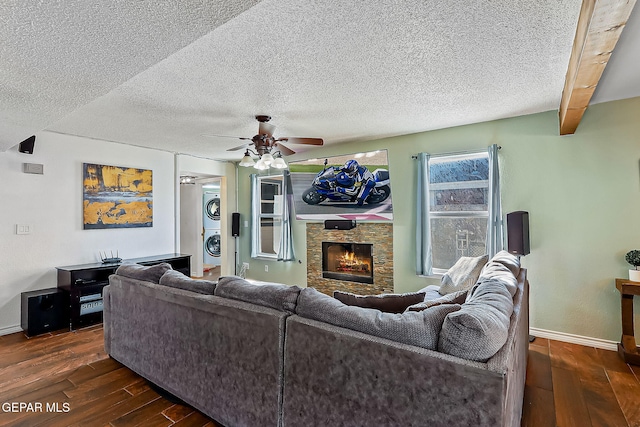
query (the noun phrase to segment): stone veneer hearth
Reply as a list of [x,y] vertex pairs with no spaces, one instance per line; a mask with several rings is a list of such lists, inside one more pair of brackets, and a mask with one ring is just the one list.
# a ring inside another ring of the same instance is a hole
[[[385,293],[393,293],[393,223],[370,223],[357,223],[356,227],[350,230],[325,229],[323,223],[307,223],[306,227],[307,243],[307,286],[312,287],[325,294],[332,295],[334,290],[339,290],[364,295],[371,295]],[[373,243],[374,277],[374,284],[368,284],[324,278],[322,276],[322,241],[357,243]]]

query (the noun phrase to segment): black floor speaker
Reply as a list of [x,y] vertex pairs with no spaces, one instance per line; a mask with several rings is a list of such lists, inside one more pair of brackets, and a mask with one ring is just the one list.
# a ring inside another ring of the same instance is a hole
[[529,214],[525,211],[516,211],[507,214],[507,231],[508,251],[513,254],[518,255],[526,255],[530,253],[529,230]]
[[50,288],[41,290],[27,292],[21,293],[21,327],[28,336],[32,336],[69,327],[69,308],[68,294],[62,290],[57,288]]

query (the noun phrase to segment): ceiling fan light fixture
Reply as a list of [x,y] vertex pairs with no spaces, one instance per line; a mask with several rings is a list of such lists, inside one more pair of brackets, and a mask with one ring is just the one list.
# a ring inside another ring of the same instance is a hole
[[261,156],[261,159],[267,166],[273,163],[274,161],[274,157],[268,152],[267,152]]
[[254,166],[255,164],[255,162],[247,150],[247,152],[246,150],[244,156],[242,159],[239,163],[239,166],[247,167]]
[[271,165],[271,167],[273,167],[277,169],[286,169],[288,166],[284,159],[279,155],[275,158],[275,159]]
[[255,163],[254,168],[260,170],[265,170],[269,168],[269,165],[265,163],[263,159],[261,158]]

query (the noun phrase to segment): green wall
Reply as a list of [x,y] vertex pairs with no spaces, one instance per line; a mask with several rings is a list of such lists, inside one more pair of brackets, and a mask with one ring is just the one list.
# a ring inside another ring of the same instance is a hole
[[[531,288],[531,327],[613,341],[620,340],[620,297],[614,285],[614,277],[627,277],[628,268],[623,255],[630,249],[640,248],[640,228],[634,221],[640,209],[640,97],[590,106],[575,135],[559,137],[557,111],[378,140],[325,147],[293,156],[288,161],[382,149],[388,150],[394,209],[394,279],[396,292],[414,291],[437,280],[416,277],[414,240],[416,163],[410,156],[422,151],[433,153],[452,152],[486,147],[495,143],[503,146],[500,155],[503,211],[526,210],[530,213],[531,253],[521,261],[527,269]],[[250,262],[248,277],[306,286],[306,255],[305,222],[295,221],[294,228],[296,254],[302,263],[285,263],[250,259],[248,229],[243,228],[244,233],[240,240],[240,262]],[[249,175],[254,169],[239,168],[239,209],[247,221],[249,211]],[[270,268],[265,274],[264,265]]]

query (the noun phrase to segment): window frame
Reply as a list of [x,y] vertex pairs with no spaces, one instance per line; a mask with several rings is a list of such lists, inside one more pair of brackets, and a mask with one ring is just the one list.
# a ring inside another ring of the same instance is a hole
[[[429,182],[429,215],[431,239],[431,249],[432,255],[436,250],[434,234],[433,220],[445,218],[454,219],[467,219],[482,218],[489,222],[489,206],[487,202],[486,210],[471,210],[467,211],[461,210],[435,211],[431,210],[434,205],[432,197],[437,191],[453,189],[463,189],[482,188],[489,192],[490,190],[490,181],[488,176],[487,179],[479,180],[459,181],[455,181],[440,183],[433,183]],[[489,161],[489,156],[487,151],[483,150],[481,151],[471,151],[465,152],[434,155],[430,156],[428,160],[430,172],[433,164],[438,163],[453,162],[457,160],[461,160],[477,158],[485,158]],[[432,267],[432,275],[436,276],[440,276],[446,273],[450,267],[443,268],[434,264]],[[483,239],[486,248],[487,235],[485,235]],[[456,250],[458,250],[457,236],[453,236],[456,240]],[[461,257],[466,255],[458,255],[456,261]]]
[[[259,242],[259,246],[255,250],[256,256],[253,258],[270,259],[274,260],[278,258],[278,251],[275,247],[276,237],[279,238],[279,234],[276,236],[276,222],[282,223],[283,184],[284,174],[278,174],[276,175],[268,175],[256,177],[259,188],[258,195],[259,199],[254,202],[254,206],[257,206],[259,211],[251,214],[258,216],[255,219],[256,226],[254,232],[258,234],[255,243]],[[274,247],[274,253],[264,251],[265,244],[270,243],[265,240],[267,237],[264,233],[263,220],[272,220],[272,235],[268,236]],[[265,199],[263,192],[263,184],[276,185],[277,189],[273,199]],[[273,206],[272,212],[263,212],[264,204]],[[278,209],[277,197],[280,197],[280,209]]]

